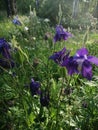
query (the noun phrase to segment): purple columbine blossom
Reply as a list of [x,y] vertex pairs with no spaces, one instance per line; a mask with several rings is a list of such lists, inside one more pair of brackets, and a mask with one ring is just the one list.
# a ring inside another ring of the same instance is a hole
[[66,48],[64,47],[61,51],[57,52],[56,52],[51,56],[48,58],[54,60],[54,62],[60,65],[62,65],[63,61],[68,57],[69,53],[69,51],[66,55]]
[[32,96],[39,94],[40,94],[40,83],[35,81],[34,80],[32,77],[30,85],[30,89]]
[[8,51],[12,48],[10,46],[4,38],[0,38],[0,52],[2,56],[0,59],[0,66],[7,69],[12,68],[16,65],[15,64],[13,60],[11,58],[10,51]]
[[76,53],[75,58],[78,64],[78,68],[83,77],[88,78],[86,79],[91,80],[92,78],[92,67],[91,63],[92,63],[98,66],[98,58],[93,56],[88,56],[88,50],[85,48],[81,48],[83,49],[79,49]]
[[12,20],[13,24],[21,26],[22,25],[20,21],[18,20],[18,16],[17,16]]
[[64,29],[62,25],[57,25],[56,29],[56,33],[54,37],[54,42],[60,41],[63,40],[61,39],[66,40],[70,37],[72,37],[72,34],[71,34]]
[[76,54],[75,55],[75,56],[70,57],[66,60],[63,62],[63,67],[64,65],[67,69],[69,74],[72,75],[73,73],[77,73],[81,74],[81,75],[89,80],[93,79],[92,78],[92,67],[91,63],[92,63],[98,66],[98,58],[93,56],[88,56],[88,50],[85,48],[84,48],[77,50]]
[[4,38],[0,38],[0,52],[3,56],[5,58],[9,59],[10,57],[10,53],[9,52],[10,46]]

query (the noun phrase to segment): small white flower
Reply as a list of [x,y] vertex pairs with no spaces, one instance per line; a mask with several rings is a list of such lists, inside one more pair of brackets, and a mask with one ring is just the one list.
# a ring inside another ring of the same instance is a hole
[[36,40],[36,37],[33,37],[33,40]]
[[44,18],[44,22],[50,22],[50,20],[46,18],[45,20]]
[[23,28],[27,31],[30,29],[27,27]]

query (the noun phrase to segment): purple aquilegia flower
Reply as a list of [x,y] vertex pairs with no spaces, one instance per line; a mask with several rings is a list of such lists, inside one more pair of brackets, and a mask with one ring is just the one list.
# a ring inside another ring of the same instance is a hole
[[5,58],[9,59],[10,57],[10,53],[9,52],[10,46],[4,38],[0,38],[0,52],[3,56]]
[[54,62],[60,65],[62,65],[64,59],[66,59],[69,54],[68,52],[66,55],[66,48],[64,47],[61,51],[57,52],[56,52],[51,56],[48,58],[54,60]]
[[40,98],[40,102],[43,107],[45,107],[46,105],[46,108],[49,104],[50,99],[49,92],[48,92],[44,91],[46,92],[41,92]]
[[81,48],[83,49],[79,49],[76,53],[75,58],[78,64],[78,69],[82,75],[84,77],[88,79],[89,80],[93,79],[92,78],[92,68],[91,63],[95,63],[93,64],[98,65],[98,58],[97,58],[93,56],[88,56],[88,50],[85,48]]
[[39,94],[40,94],[40,89],[39,91],[40,85],[40,83],[35,81],[33,80],[35,79],[32,79],[30,85],[30,89],[32,96]]
[[13,24],[18,25],[22,26],[20,25],[22,25],[20,21],[19,21],[17,16],[12,20]]
[[66,40],[70,37],[72,37],[72,34],[71,34],[64,29],[62,25],[57,25],[56,29],[56,33],[54,37],[54,42],[60,41],[63,40],[61,39]]
[[69,74],[72,75],[74,73],[80,73],[81,75],[89,80],[93,79],[92,78],[92,67],[91,63],[93,63],[98,66],[98,58],[97,58],[93,56],[88,56],[88,50],[85,48],[84,48],[77,50],[76,54],[75,55],[75,56],[70,57],[66,60],[63,62],[63,67],[64,65],[67,69]]

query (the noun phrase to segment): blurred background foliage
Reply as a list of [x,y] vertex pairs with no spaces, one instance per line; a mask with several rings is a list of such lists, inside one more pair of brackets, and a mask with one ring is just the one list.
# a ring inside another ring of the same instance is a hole
[[[98,0],[55,0],[57,1],[49,0],[21,0],[16,0],[16,5],[18,14],[27,15],[29,15],[30,9],[30,4],[33,11],[34,7],[36,10],[37,16],[39,16],[41,18],[46,18],[50,19],[50,20],[53,25],[58,24],[59,20],[59,17],[61,17],[60,20],[61,18],[60,22],[64,25],[68,27],[69,26],[71,26],[75,28],[78,27],[80,27],[80,25],[84,26],[84,24],[87,25],[91,24],[91,19],[93,19],[92,22],[96,17],[98,20]],[[5,1],[4,0],[0,0],[0,11],[4,10],[6,11]]]

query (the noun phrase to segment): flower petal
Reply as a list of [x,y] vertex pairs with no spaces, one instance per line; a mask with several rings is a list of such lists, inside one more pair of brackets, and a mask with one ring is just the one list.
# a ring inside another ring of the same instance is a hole
[[75,73],[78,73],[78,65],[76,61],[75,61],[73,57],[71,57],[67,58],[63,63],[62,66],[65,66],[67,70],[69,75],[71,75]]
[[66,48],[64,47],[61,51],[57,52],[55,52],[51,57],[50,55],[49,59],[55,60],[53,61],[59,64],[62,62],[66,52]]
[[98,58],[93,56],[88,56],[88,61],[93,63],[94,64],[98,66]]
[[82,69],[81,72],[82,76],[88,79],[89,80],[93,79],[92,78],[92,67],[89,61],[85,60],[82,65]]
[[83,48],[78,50],[77,49],[76,56],[83,56],[88,54],[88,50],[86,48]]
[[72,36],[71,34],[67,32],[63,32],[61,35],[64,41],[65,39],[66,41],[69,37],[73,37]]
[[59,33],[56,33],[54,37],[53,41],[56,42],[61,40],[61,37]]
[[63,30],[63,26],[61,25],[57,25],[56,27],[56,31],[57,33],[61,33]]

